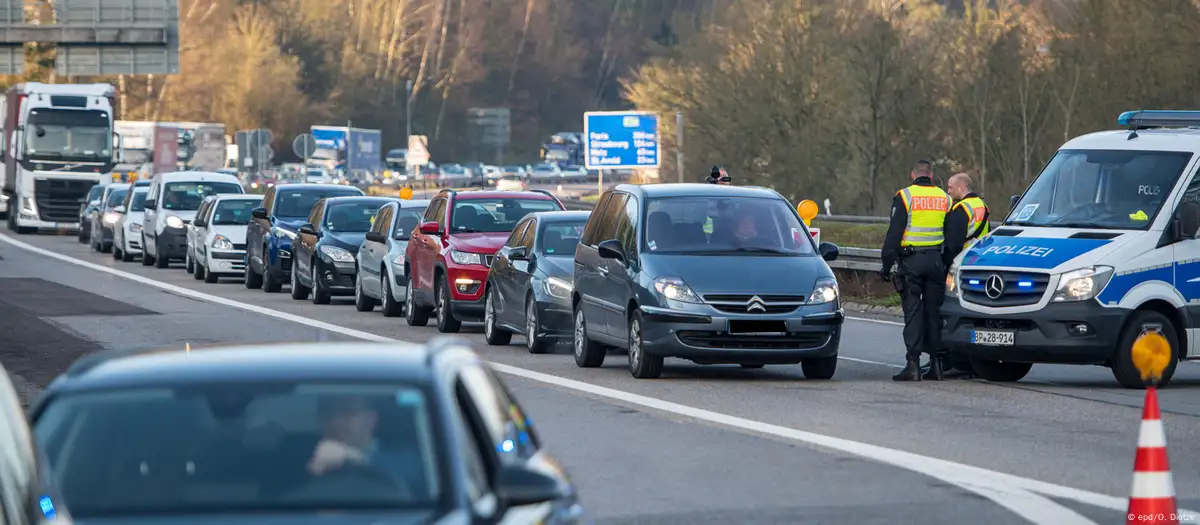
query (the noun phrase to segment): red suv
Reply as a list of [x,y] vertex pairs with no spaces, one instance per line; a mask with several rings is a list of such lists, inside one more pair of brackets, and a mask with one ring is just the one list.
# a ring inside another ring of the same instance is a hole
[[435,313],[438,331],[445,333],[458,332],[462,321],[482,322],[484,315],[484,286],[494,255],[503,245],[518,222],[529,213],[564,210],[563,204],[548,191],[466,191],[442,190],[430,203],[422,220],[407,246],[404,266],[408,289],[405,308],[407,323],[411,326],[425,326],[431,313]]

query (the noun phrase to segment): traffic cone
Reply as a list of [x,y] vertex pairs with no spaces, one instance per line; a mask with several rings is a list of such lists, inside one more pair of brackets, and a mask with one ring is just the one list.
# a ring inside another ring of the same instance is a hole
[[1155,386],[1149,386],[1146,390],[1146,395],[1142,423],[1140,428],[1134,468],[1133,481],[1127,516],[1127,525],[1166,524],[1178,524],[1176,500],[1172,477],[1169,467],[1164,427],[1161,419],[1157,393]]

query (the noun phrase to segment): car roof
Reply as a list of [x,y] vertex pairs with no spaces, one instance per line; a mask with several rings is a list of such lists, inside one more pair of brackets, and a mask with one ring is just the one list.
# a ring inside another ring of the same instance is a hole
[[1197,153],[1200,149],[1200,129],[1189,128],[1138,129],[1136,138],[1130,139],[1130,130],[1113,130],[1096,132],[1073,138],[1059,149],[1085,149],[1162,151],[1187,152]]
[[131,185],[127,183],[112,183],[105,186],[105,190],[107,191],[125,189],[129,188]]
[[642,195],[649,198],[664,197],[706,196],[719,197],[741,197],[780,198],[779,194],[773,190],[767,188],[752,186],[730,186],[711,184],[687,183],[668,183],[664,184],[647,184],[641,185],[623,184],[616,186],[615,190]]
[[54,386],[69,390],[80,389],[129,388],[171,386],[186,383],[231,382],[314,381],[389,381],[413,383],[429,383],[434,379],[431,355],[437,351],[436,344],[349,342],[321,342],[226,346],[194,349],[170,349],[97,352],[77,360]]
[[335,197],[328,197],[323,199],[327,204],[332,203],[350,203],[357,202],[378,203],[381,205],[399,200],[394,197],[366,196],[337,196]]
[[400,208],[408,208],[427,207],[431,201],[430,199],[425,199],[415,200],[409,199],[411,200],[400,200]]
[[215,200],[260,200],[264,197],[260,194],[252,194],[223,193],[219,194],[211,195],[208,198]]
[[279,191],[285,190],[290,191],[300,190],[301,191],[326,191],[332,189],[352,189],[361,192],[362,190],[356,187],[352,186],[336,184],[306,183],[291,183],[276,185],[275,188]]
[[553,200],[552,197],[544,193],[529,191],[507,191],[485,190],[472,190],[453,193],[455,200],[463,200],[509,198],[517,198],[533,200]]
[[581,220],[587,220],[592,211],[549,211],[547,212],[538,212],[534,214],[539,222],[547,223],[572,221]]
[[192,181],[231,181],[241,183],[235,175],[224,173],[201,171],[180,171],[178,172],[163,172],[156,175],[156,177],[162,177],[163,182]]

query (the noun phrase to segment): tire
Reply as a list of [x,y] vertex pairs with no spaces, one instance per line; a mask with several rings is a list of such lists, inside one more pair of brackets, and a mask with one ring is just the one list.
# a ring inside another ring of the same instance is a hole
[[801,364],[802,372],[807,379],[814,380],[830,380],[835,374],[839,358],[836,355],[828,357],[804,359]]
[[417,305],[415,301],[414,285],[410,269],[406,273],[406,279],[408,287],[408,293],[406,297],[405,308],[405,313],[406,323],[410,326],[414,326],[418,327],[427,325],[430,313],[428,307]]
[[263,283],[262,275],[255,272],[253,269],[249,256],[247,254],[246,261],[246,270],[244,276],[244,285],[246,289],[257,289],[262,287]]
[[[185,271],[190,274],[194,274],[196,266],[193,259],[191,255],[191,250],[190,246],[187,250],[185,257]],[[196,278],[198,279],[202,278],[202,276]]]
[[486,292],[485,299],[485,308],[484,331],[485,339],[488,344],[494,346],[502,346],[511,344],[512,332],[498,326],[495,311],[495,297],[496,293],[494,288],[489,286]]
[[118,247],[114,243],[111,253],[113,260],[121,260],[123,257],[123,251]]
[[386,269],[381,269],[381,282],[382,280],[380,305],[382,314],[386,317],[398,317],[404,313],[404,303],[397,302],[394,298],[391,286],[391,278]]
[[144,236],[141,237],[142,241],[142,246],[143,248],[141,262],[143,266],[150,266],[154,265],[155,261],[155,257],[148,255],[148,245]]
[[375,305],[375,299],[365,295],[362,291],[362,282],[361,273],[356,277],[355,292],[355,307],[358,312],[369,312],[373,310]]
[[121,262],[133,262],[134,256],[125,249],[121,249]]
[[1146,310],[1135,311],[1127,323],[1120,336],[1118,345],[1110,361],[1110,367],[1115,378],[1121,386],[1131,389],[1144,389],[1147,385],[1141,378],[1141,374],[1134,365],[1132,359],[1132,347],[1146,325],[1158,325],[1162,334],[1170,344],[1171,354],[1168,364],[1156,386],[1163,387],[1168,385],[1179,361],[1180,347],[1176,330],[1170,319],[1158,312]]
[[1028,374],[1032,367],[1032,363],[1005,362],[985,359],[971,356],[970,362],[976,376],[991,382],[1014,382],[1018,381]]
[[316,260],[310,264],[310,277],[312,284],[311,298],[313,304],[322,305],[330,304],[331,300],[331,294],[323,288],[319,279]]
[[90,242],[90,226],[85,228],[82,222],[81,222],[79,230],[77,233],[77,238],[78,242],[82,244]]
[[457,333],[461,328],[461,322],[454,317],[451,308],[451,300],[449,287],[444,276],[435,284],[435,304],[436,323],[438,331],[442,333]]
[[275,276],[270,267],[266,267],[262,279],[262,288],[265,293],[279,293],[282,289],[283,283]]
[[204,282],[209,284],[213,284],[217,283],[219,279],[219,275],[211,271],[205,266],[197,262],[196,265],[196,271],[204,273]]
[[644,349],[643,333],[642,328],[643,323],[641,312],[635,310],[630,317],[628,342],[629,348],[628,356],[631,375],[638,379],[655,379],[661,376],[663,369],[663,357],[647,354]]
[[155,258],[154,265],[157,269],[165,269],[169,267],[169,257],[164,255],[165,251],[161,245],[156,244],[156,253],[159,255]]
[[113,242],[102,242],[100,249],[101,253],[111,253],[114,248]]
[[192,262],[192,275],[195,280],[201,280],[205,279],[207,271],[201,266]]
[[588,368],[600,367],[603,363],[605,358],[605,347],[595,342],[591,341],[588,335],[585,317],[581,306],[577,305],[573,315],[573,328],[574,332],[573,345],[573,351],[577,367]]
[[293,300],[304,300],[308,298],[310,294],[310,289],[299,282],[298,272],[296,272],[294,266],[290,276],[290,295]]
[[526,301],[526,321],[525,325],[526,347],[530,354],[540,354],[547,353],[552,346],[548,342],[538,337],[538,333],[541,327],[537,312],[536,302],[531,294]]

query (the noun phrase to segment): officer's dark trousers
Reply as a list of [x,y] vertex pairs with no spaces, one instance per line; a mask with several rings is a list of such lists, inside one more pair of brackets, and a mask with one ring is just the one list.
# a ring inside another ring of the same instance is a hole
[[894,282],[901,298],[905,324],[903,331],[903,336],[907,351],[907,360],[919,359],[921,353],[939,356],[941,329],[940,308],[945,298],[945,286],[946,270],[939,250],[927,249],[912,252],[900,258]]

